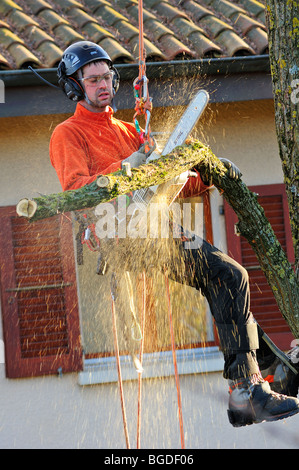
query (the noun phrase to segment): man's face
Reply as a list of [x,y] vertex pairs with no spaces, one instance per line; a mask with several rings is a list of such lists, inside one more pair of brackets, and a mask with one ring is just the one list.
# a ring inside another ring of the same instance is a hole
[[[87,96],[92,104],[91,105],[85,102],[86,107],[92,111],[97,112],[101,112],[105,111],[107,106],[111,105],[113,95],[112,78],[113,74],[109,68],[106,62],[99,62],[95,63],[88,64],[82,69],[83,79],[83,85],[85,89]],[[99,77],[103,77],[103,78],[99,80]]]

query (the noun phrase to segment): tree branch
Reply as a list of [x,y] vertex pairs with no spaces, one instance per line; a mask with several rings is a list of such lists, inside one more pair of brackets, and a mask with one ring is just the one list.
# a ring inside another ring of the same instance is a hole
[[159,185],[196,166],[201,173],[210,177],[213,183],[222,193],[239,218],[238,227],[240,234],[246,238],[255,252],[261,267],[272,290],[280,310],[295,337],[299,338],[299,284],[293,270],[264,213],[263,209],[257,201],[257,196],[249,190],[241,180],[234,180],[229,177],[224,166],[208,147],[197,141],[192,141],[181,147],[176,148],[172,154],[135,169],[131,169],[131,176],[127,176],[121,171],[98,178],[97,182],[92,183],[77,190],[37,197],[31,200],[23,199],[17,206],[17,213],[32,221],[56,215],[57,213],[93,207],[98,204],[108,201],[116,197],[144,187]]

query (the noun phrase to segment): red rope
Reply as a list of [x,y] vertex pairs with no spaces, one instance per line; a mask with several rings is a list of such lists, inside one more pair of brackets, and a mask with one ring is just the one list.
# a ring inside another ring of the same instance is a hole
[[143,0],[139,0],[138,10],[139,30],[139,79],[140,81],[145,74],[146,65],[145,67],[145,58],[144,41],[143,20]]
[[124,429],[126,444],[127,449],[130,449],[129,435],[128,431],[126,414],[124,396],[122,381],[119,350],[118,341],[115,308],[115,302],[113,294],[111,290],[112,304],[112,317],[113,327],[114,345],[116,357],[117,364],[118,378],[118,382],[121,400],[121,406],[123,418]]
[[[139,359],[142,366],[143,357],[144,339],[145,323],[146,301],[146,276],[144,271],[143,273],[143,300],[141,322],[141,331],[142,337],[140,345],[140,350]],[[136,444],[137,449],[140,449],[140,444],[141,422],[141,409],[142,387],[142,373],[138,373],[138,399],[137,422],[137,446]]]
[[170,330],[172,349],[172,353],[175,373],[175,377],[177,393],[178,406],[179,418],[180,433],[181,443],[181,448],[184,449],[185,447],[184,437],[183,422],[182,408],[181,399],[180,385],[177,364],[176,356],[175,341],[173,325],[172,316],[172,311],[170,298],[169,283],[167,274],[165,272],[165,278],[167,295],[168,305],[169,320]]

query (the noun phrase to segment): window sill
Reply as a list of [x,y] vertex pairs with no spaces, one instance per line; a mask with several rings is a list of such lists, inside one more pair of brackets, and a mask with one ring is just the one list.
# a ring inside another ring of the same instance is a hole
[[[224,363],[223,356],[218,347],[207,347],[194,349],[180,350],[176,351],[178,370],[179,374],[189,374],[222,371]],[[78,383],[83,386],[106,383],[117,382],[118,378],[115,356],[106,358],[88,359],[84,361],[84,370],[78,374]],[[143,369],[142,378],[166,377],[174,375],[174,368],[172,356],[172,351],[163,351],[165,352],[143,354]],[[138,374],[134,367],[130,356],[120,356],[122,380],[133,380],[138,378]]]

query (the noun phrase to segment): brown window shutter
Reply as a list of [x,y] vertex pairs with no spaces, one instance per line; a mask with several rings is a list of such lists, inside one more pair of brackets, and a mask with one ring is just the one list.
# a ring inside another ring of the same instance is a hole
[[[293,338],[288,325],[282,316],[278,308],[275,298],[263,272],[259,267],[257,258],[253,250],[250,245],[244,237],[237,237],[234,233],[234,225],[238,220],[236,215],[230,206],[225,201],[225,211],[228,251],[228,254],[232,257],[248,270],[250,280],[251,298],[251,309],[257,321],[264,330],[274,341],[281,349],[289,349]],[[265,214],[271,225],[282,247],[286,253],[290,262],[294,263],[294,252],[292,241],[287,200],[284,184],[276,184],[278,185],[254,186],[248,188],[258,194],[258,201],[264,209]]]
[[15,215],[15,207],[0,208],[0,249],[1,301],[5,349],[6,371],[7,377],[12,378],[54,374],[59,371],[66,372],[82,370],[82,357],[74,255],[73,250],[72,227],[68,214],[31,223]]

